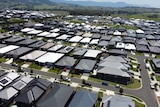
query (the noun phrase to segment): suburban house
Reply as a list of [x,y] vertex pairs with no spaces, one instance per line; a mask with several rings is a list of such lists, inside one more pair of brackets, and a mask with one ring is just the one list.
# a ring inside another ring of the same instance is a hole
[[103,94],[102,102],[102,106],[100,107],[136,107],[135,104],[131,98],[124,96],[116,94],[117,95],[107,95]]
[[85,90],[79,89],[81,90],[78,90],[76,94],[74,96],[68,107],[94,107],[98,97],[98,94],[93,92],[87,91],[89,90]]
[[35,107],[67,107],[70,101],[73,96],[74,90],[74,88],[64,85],[60,84],[53,84],[52,89],[37,102],[37,106]]

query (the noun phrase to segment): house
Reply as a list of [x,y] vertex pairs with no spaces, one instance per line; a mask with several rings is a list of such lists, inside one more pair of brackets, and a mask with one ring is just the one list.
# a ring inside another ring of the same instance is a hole
[[55,39],[60,40],[66,41],[72,36],[70,35],[64,34],[60,36]]
[[127,43],[126,45],[125,43],[125,48],[126,50],[135,51],[136,49],[135,45],[133,44]]
[[136,50],[139,52],[147,52],[148,54],[149,51],[148,46],[144,45],[136,45]]
[[149,40],[149,45],[153,47],[160,47],[160,42],[159,41],[151,40],[150,42]]
[[110,56],[100,61],[96,70],[97,72],[96,78],[97,76],[97,78],[101,78],[101,79],[115,82],[125,84],[127,84],[131,81],[131,77],[129,69],[130,67],[127,62],[128,62],[125,58],[118,56]]
[[53,45],[54,47],[54,43],[47,43],[39,48],[43,49],[41,50],[46,50],[52,47]]
[[76,59],[74,59],[74,57],[65,56],[57,62],[56,61],[55,66],[59,66],[58,67],[70,69],[75,65]]
[[156,59],[152,59],[151,61],[151,65],[153,69],[156,73],[160,73],[159,71],[160,69],[160,59],[158,58]]
[[12,37],[12,35],[5,33],[0,33],[0,39],[1,41],[8,38]]
[[87,49],[81,48],[75,48],[73,51],[73,56],[79,58],[83,56],[87,51]]
[[150,53],[156,54],[160,54],[160,47],[156,47],[152,46],[150,47],[149,45],[148,49],[149,48]]
[[67,54],[71,52],[74,48],[75,47],[67,46],[57,51],[59,53]]
[[107,47],[108,45],[108,41],[101,40],[100,42],[99,40],[99,44],[98,42],[97,46],[102,47]]
[[8,88],[3,89],[5,90],[0,91],[0,107],[9,107],[9,106],[17,95],[18,93],[18,91],[12,87],[8,87]]
[[60,49],[64,47],[63,45],[59,44],[56,45],[48,49],[48,51],[54,52],[59,50]]
[[20,57],[32,51],[32,48],[25,47],[21,47],[19,48],[6,53],[5,54],[6,57],[13,58],[15,59]]
[[100,39],[101,41],[105,40],[103,41],[110,41],[112,37],[110,36],[104,35],[106,36],[102,36]]
[[[59,53],[47,52],[47,53],[41,56],[34,61],[38,62],[40,64],[50,66],[54,65],[53,64],[64,56],[64,54]],[[54,57],[53,58],[53,56],[54,56]]]
[[64,85],[60,84],[55,84],[51,87],[53,87],[48,93],[39,100],[36,107],[67,107],[68,104],[72,96],[73,96],[74,88]]
[[47,52],[45,51],[44,51],[37,50],[33,51],[19,58],[20,59],[26,61],[33,61],[39,57],[45,54]]
[[6,53],[15,49],[19,48],[19,46],[12,45],[8,45],[8,46],[1,48],[0,49],[0,55],[4,55]]
[[80,42],[83,37],[79,36],[76,36],[72,37],[69,41],[69,42],[76,43]]
[[88,44],[91,45],[97,45],[99,41],[99,39],[92,39],[90,43]]
[[108,54],[109,52],[109,55],[122,56],[126,57],[127,56],[127,52],[125,50],[115,49],[109,49]]
[[25,28],[21,30],[22,33],[26,33],[34,30],[33,28]]
[[68,107],[94,107],[98,97],[98,94],[93,92],[91,92],[87,90],[79,89],[81,90],[78,90],[76,94],[74,96]]
[[51,34],[49,33],[51,32],[45,32],[47,31],[43,32],[42,32],[37,35],[37,37],[44,37]]
[[59,36],[59,33],[51,33],[47,35],[44,36],[47,38],[55,38]]
[[41,98],[44,93],[50,89],[52,85],[50,84],[52,83],[44,79],[42,79],[38,78],[40,79],[35,79],[27,85],[25,89],[21,91],[21,93],[15,98],[15,102],[18,107],[31,107],[35,106],[35,103]]
[[37,42],[30,45],[28,47],[32,48],[37,49],[46,44],[46,42],[42,41],[37,41]]
[[34,39],[28,39],[30,38],[23,40],[17,43],[19,45],[24,46],[28,47],[27,46],[32,44],[38,41]]
[[130,98],[125,96],[119,95],[115,94],[117,95],[104,95],[103,93],[102,103],[102,107],[136,107],[134,101]]
[[84,55],[85,58],[89,58],[93,59],[97,58],[97,56],[102,52],[98,50],[92,50],[90,49],[88,50],[87,51]]
[[75,69],[77,73],[84,73],[82,72],[88,73],[92,72],[92,71],[94,68],[96,64],[96,61],[95,60],[85,59],[81,59],[79,63],[75,66]]
[[143,45],[148,46],[149,45],[146,39],[144,37],[143,39],[137,40],[136,43],[138,45]]
[[9,44],[15,44],[20,41],[24,40],[26,38],[19,36],[14,36],[12,37],[4,40],[4,41]]
[[121,42],[119,42],[116,44],[116,48],[119,49],[124,49],[125,48],[125,44]]
[[87,37],[83,38],[80,42],[80,43],[85,44],[89,44],[91,40],[91,38]]

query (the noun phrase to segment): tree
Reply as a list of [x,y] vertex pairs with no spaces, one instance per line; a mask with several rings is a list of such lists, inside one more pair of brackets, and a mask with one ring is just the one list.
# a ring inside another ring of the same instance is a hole
[[124,88],[120,88],[119,91],[120,94],[122,94],[124,90],[122,89]]
[[83,84],[87,83],[86,82],[83,78],[82,83]]
[[21,66],[18,66],[17,71],[17,72],[21,72],[22,70],[21,71]]
[[33,69],[30,70],[30,75],[34,74],[33,73]]

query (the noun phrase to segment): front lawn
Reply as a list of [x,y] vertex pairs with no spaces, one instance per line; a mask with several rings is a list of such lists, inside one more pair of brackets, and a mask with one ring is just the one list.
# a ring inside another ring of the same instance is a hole
[[63,71],[57,68],[54,68],[54,69],[51,67],[48,72],[51,72],[57,74],[61,74],[62,72]]
[[0,62],[6,62],[6,58],[5,57],[1,57],[0,60]]
[[43,67],[38,65],[38,64],[33,63],[31,64],[30,64],[29,68],[31,68],[41,70],[42,68]]
[[[134,83],[131,83],[127,85],[120,84],[120,86],[124,87],[125,88],[136,89],[140,87],[141,85],[140,81],[136,79],[134,79]],[[89,77],[89,80],[101,83],[101,82],[105,81],[106,82],[110,85],[115,86],[117,83],[103,80],[91,77]]]

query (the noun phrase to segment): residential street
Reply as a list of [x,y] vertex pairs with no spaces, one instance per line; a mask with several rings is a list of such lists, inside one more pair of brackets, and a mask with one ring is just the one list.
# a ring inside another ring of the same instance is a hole
[[[130,94],[139,98],[140,98],[146,103],[147,107],[159,107],[158,104],[154,91],[150,88],[150,79],[148,75],[147,70],[146,70],[144,61],[145,57],[143,56],[133,56],[138,59],[138,62],[140,62],[141,73],[142,81],[143,85],[141,89],[134,90],[128,89],[124,89],[124,93],[129,94]],[[59,80],[60,76],[60,75],[55,74],[47,72],[43,72],[38,70],[33,70],[33,73],[40,75],[49,76],[47,77],[58,78]],[[120,90],[112,86],[105,86],[100,84],[102,83],[98,83],[90,81],[92,85],[92,86],[106,89],[114,91],[118,91]],[[8,68],[17,69],[17,68],[12,66],[8,64],[0,63],[0,66]],[[73,78],[71,80],[72,82],[81,83],[82,83],[82,80],[81,79]],[[26,73],[27,72],[30,72],[30,68],[25,68]]]

